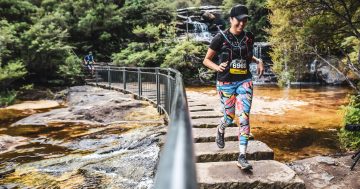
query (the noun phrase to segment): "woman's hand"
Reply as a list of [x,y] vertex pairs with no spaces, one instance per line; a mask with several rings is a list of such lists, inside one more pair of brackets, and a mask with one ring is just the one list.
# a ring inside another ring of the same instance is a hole
[[262,60],[261,59],[257,59],[257,73],[259,76],[259,78],[261,78],[264,72],[264,65]]
[[228,63],[229,62],[224,62],[220,64],[216,69],[217,72],[223,72],[225,69]]

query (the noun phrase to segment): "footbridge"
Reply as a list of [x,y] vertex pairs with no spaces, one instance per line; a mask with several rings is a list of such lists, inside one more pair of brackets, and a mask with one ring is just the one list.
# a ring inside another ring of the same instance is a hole
[[154,104],[160,114],[165,114],[168,119],[168,129],[165,144],[162,151],[156,172],[154,188],[159,189],[226,188],[305,188],[304,182],[297,176],[295,172],[286,165],[274,160],[274,152],[265,143],[255,140],[249,141],[247,156],[253,166],[253,171],[243,171],[236,166],[238,151],[237,133],[239,129],[235,126],[227,128],[225,138],[226,144],[224,149],[218,149],[215,142],[216,127],[222,114],[195,96],[187,96],[180,71],[168,68],[120,67],[108,65],[99,65],[95,67],[94,77],[86,80],[87,84],[93,85],[132,94],[137,98],[149,101]]

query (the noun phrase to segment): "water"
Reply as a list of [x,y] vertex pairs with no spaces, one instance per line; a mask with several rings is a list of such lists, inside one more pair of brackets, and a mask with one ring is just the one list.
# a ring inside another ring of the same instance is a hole
[[[139,102],[124,94],[85,86],[76,88],[69,94],[73,97],[68,101],[69,108],[33,110],[22,110],[0,109],[0,187],[19,188],[97,188],[102,185],[111,188],[135,188],[139,186],[152,186],[155,167],[160,150],[159,141],[165,132],[164,117],[157,112],[153,105],[147,102]],[[100,122],[91,122],[91,120],[82,120],[80,113],[88,110],[92,104],[92,115],[101,118]],[[31,118],[26,121],[22,120],[23,125],[10,125],[27,116]],[[115,110],[116,114],[103,114],[107,109]],[[72,114],[80,119],[78,120],[66,113],[70,110],[77,113]],[[128,107],[137,107],[122,110],[124,103]],[[54,114],[68,115],[61,119]],[[48,114],[29,115],[50,111]],[[45,123],[35,122],[43,119]]]
[[[302,88],[281,89],[277,87],[263,86],[255,86],[254,91],[254,96],[250,118],[251,132],[255,135],[255,139],[262,141],[269,145],[275,151],[275,159],[279,161],[286,162],[318,155],[325,155],[341,152],[337,131],[341,128],[342,118],[341,106],[347,104],[347,94],[352,91],[348,88],[334,87],[325,87],[317,86]],[[217,98],[215,87],[190,87],[186,90],[201,92]]]

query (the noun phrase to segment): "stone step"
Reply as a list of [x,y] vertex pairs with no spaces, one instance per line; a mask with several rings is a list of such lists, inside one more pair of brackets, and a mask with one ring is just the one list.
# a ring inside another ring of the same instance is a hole
[[190,112],[190,116],[192,119],[201,118],[219,118],[223,117],[223,114],[219,112],[213,111],[203,111],[199,112]]
[[[195,128],[213,128],[218,126],[220,122],[221,117],[211,118],[196,118],[191,120],[192,126]],[[236,124],[232,124],[227,127],[237,127],[237,125]]]
[[278,188],[305,189],[305,185],[303,180],[298,177],[294,171],[284,164],[273,160],[263,160],[259,161],[248,161],[252,164],[253,168],[251,171],[244,171],[237,167],[236,161],[226,162],[218,162],[196,163],[197,175],[197,179],[200,189],[215,188],[233,189],[242,188],[254,188],[259,189]]
[[207,111],[213,111],[215,110],[211,107],[205,106],[195,106],[193,107],[189,107],[189,111],[192,112]]
[[[232,161],[237,160],[239,153],[239,141],[227,141],[223,149],[218,148],[215,142],[205,143],[194,143],[195,155],[198,162],[204,162],[227,161]],[[261,141],[249,140],[246,156],[248,160],[274,160],[274,151]]]
[[188,100],[188,105],[189,107],[200,106],[207,106],[207,104],[200,102],[189,102]]
[[[206,142],[214,142],[216,137],[217,128],[193,128],[193,135],[194,141],[195,143]],[[238,134],[239,128],[237,127],[227,127],[225,131],[225,137],[224,135],[225,141],[237,141],[238,139]]]

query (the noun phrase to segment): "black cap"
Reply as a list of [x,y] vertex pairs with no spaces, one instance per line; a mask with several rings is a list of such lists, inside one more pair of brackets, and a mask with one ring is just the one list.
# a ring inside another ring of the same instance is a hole
[[233,7],[232,8],[230,12],[230,17],[234,17],[238,20],[241,20],[245,18],[249,18],[248,12],[248,8],[246,6],[239,4]]

